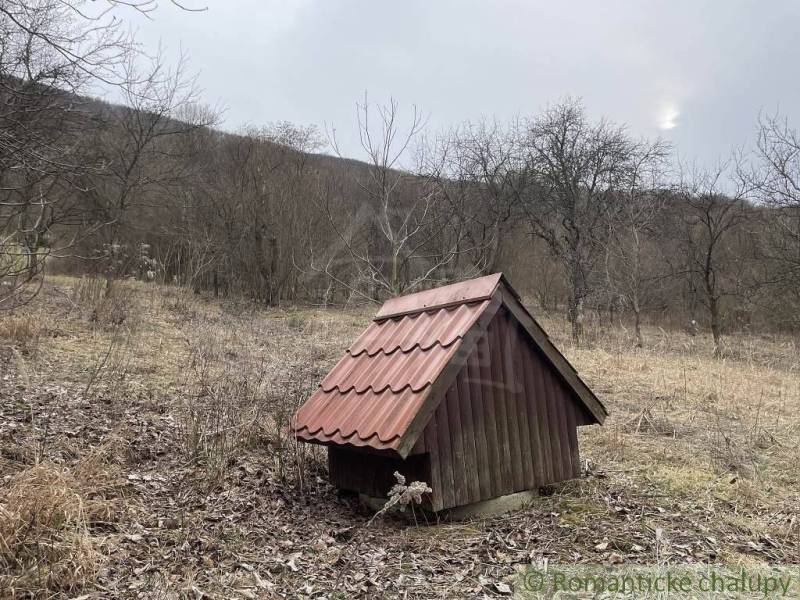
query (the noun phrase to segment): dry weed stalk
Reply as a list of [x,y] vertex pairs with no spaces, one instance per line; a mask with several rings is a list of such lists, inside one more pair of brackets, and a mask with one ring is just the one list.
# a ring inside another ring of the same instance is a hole
[[394,476],[397,482],[388,492],[388,498],[384,506],[373,515],[367,523],[367,527],[372,523],[374,519],[395,508],[399,508],[400,511],[404,511],[406,507],[410,507],[416,524],[416,515],[414,509],[414,504],[418,505],[422,504],[424,494],[432,494],[432,489],[424,482],[416,481],[406,484],[406,478],[398,472],[394,472]]
[[267,423],[271,429],[270,437],[276,441],[279,478],[284,483],[293,482],[302,491],[305,487],[309,460],[315,457],[314,453],[317,449],[298,441],[291,433],[291,418],[314,390],[315,380],[312,365],[306,362],[291,365],[288,376],[269,396],[269,419]]

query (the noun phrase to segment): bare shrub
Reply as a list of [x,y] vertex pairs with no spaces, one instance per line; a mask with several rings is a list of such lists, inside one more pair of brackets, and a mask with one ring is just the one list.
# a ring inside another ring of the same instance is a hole
[[220,360],[213,347],[202,344],[192,350],[191,377],[189,391],[182,404],[180,414],[180,427],[185,450],[192,459],[203,462],[212,481],[224,478],[228,465],[237,450],[249,444],[257,436],[263,414],[262,387],[265,371],[263,367],[251,370]]
[[314,390],[318,378],[312,361],[296,362],[288,367],[288,376],[274,388],[269,395],[268,418],[264,423],[268,430],[270,437],[275,440],[278,464],[278,472],[281,482],[292,483],[301,489],[305,487],[310,461],[318,457],[315,453],[318,449],[309,444],[300,443],[291,432],[291,418]]
[[128,380],[132,358],[132,347],[133,335],[131,329],[121,326],[116,326],[105,350],[98,358],[90,373],[89,378],[84,389],[83,395],[85,399],[103,397],[108,404],[114,399],[122,397],[123,388]]
[[172,313],[178,322],[188,321],[197,317],[196,300],[194,293],[189,288],[183,287],[175,287],[171,286],[163,288],[162,294],[159,295],[163,308]]
[[[87,512],[87,503],[82,484],[73,474],[51,465],[39,464],[20,473],[13,478],[0,500],[0,585],[0,589],[13,590],[13,594],[39,596],[47,592],[75,592],[95,579],[104,560],[96,549],[89,531]],[[99,501],[93,505],[99,508]]]
[[673,437],[677,435],[677,430],[665,414],[658,414],[653,411],[651,407],[645,407],[627,424],[634,434],[645,433],[658,436],[664,436]]
[[138,321],[138,314],[135,303],[135,292],[124,282],[95,277],[82,277],[73,284],[72,300],[80,309],[83,316],[91,322],[104,327],[112,327],[124,325],[135,326]]
[[42,332],[42,328],[39,320],[30,316],[3,316],[0,320],[0,339],[4,339],[9,341],[24,354],[33,353],[38,346],[39,340]]
[[75,304],[82,308],[88,307],[92,308],[100,303],[105,292],[106,284],[106,280],[98,277],[84,276],[74,282],[72,286],[72,299]]

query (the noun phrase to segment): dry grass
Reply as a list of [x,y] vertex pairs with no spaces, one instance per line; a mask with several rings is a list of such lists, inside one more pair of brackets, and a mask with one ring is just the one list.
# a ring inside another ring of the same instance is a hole
[[42,326],[38,319],[28,316],[5,315],[0,315],[0,339],[8,342],[24,354],[29,354],[34,352],[38,346],[42,330]]
[[[727,340],[725,358],[715,361],[709,338],[647,327],[644,348],[635,349],[632,331],[591,322],[588,345],[574,347],[563,318],[544,316],[542,325],[612,411],[605,427],[582,428],[579,439],[586,472],[583,479],[554,487],[538,506],[505,518],[412,530],[386,522],[364,534],[364,554],[337,559],[348,530],[366,521],[325,487],[324,450],[296,443],[285,435],[288,418],[369,321],[372,310],[262,309],[242,301],[210,301],[183,289],[138,282],[117,282],[108,301],[101,281],[60,278],[50,282],[37,302],[12,318],[21,320],[13,328],[0,319],[0,338],[24,340],[40,329],[36,353],[15,352],[1,364],[11,379],[0,378],[0,432],[0,500],[3,572],[18,594],[72,594],[101,587],[111,595],[199,595],[197,589],[223,597],[280,594],[296,598],[305,585],[318,591],[338,580],[355,597],[370,596],[363,579],[402,581],[410,597],[437,597],[455,585],[463,597],[494,593],[480,581],[510,574],[515,563],[534,559],[604,562],[613,551],[632,561],[800,562],[797,540],[800,529],[800,365],[792,339],[738,335]],[[594,549],[604,538],[610,542],[605,553]]]
[[89,530],[89,525],[94,519],[110,517],[110,510],[102,500],[90,497],[87,483],[73,473],[49,464],[40,464],[27,469],[14,476],[0,499],[0,573],[0,589],[10,591],[10,596],[41,595],[56,592],[77,592],[95,579],[104,561]]
[[[799,529],[793,505],[797,502],[800,478],[800,365],[792,340],[739,335],[728,338],[726,356],[716,361],[709,339],[651,328],[645,349],[635,349],[631,335],[619,328],[601,329],[591,347],[576,348],[565,338],[563,325],[550,320],[548,329],[556,334],[557,342],[609,407],[612,415],[603,429],[592,428],[581,431],[582,455],[605,473],[618,474],[672,506],[702,506],[718,527],[730,526],[749,537],[790,541]],[[734,562],[742,559],[736,552],[727,551],[724,555]]]

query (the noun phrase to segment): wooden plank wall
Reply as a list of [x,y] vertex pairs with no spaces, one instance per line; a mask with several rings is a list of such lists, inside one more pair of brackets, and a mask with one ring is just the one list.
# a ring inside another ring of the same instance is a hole
[[414,451],[430,455],[430,483],[433,490],[432,507],[436,510],[463,505],[537,487],[580,475],[576,426],[590,421],[587,411],[574,399],[541,353],[532,348],[521,328],[505,309],[501,309],[431,419]]

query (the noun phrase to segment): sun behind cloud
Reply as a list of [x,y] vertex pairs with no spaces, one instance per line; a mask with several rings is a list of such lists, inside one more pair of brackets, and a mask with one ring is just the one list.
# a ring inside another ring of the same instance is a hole
[[678,126],[678,120],[680,116],[680,110],[673,104],[667,104],[661,109],[658,119],[658,127],[662,130],[671,130]]

